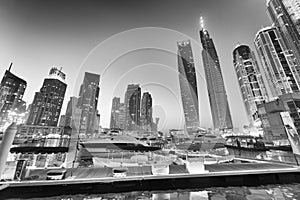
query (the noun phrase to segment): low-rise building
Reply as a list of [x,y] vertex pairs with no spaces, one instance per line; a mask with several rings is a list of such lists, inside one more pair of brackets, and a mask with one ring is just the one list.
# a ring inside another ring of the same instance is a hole
[[300,131],[300,93],[289,93],[280,96],[275,100],[265,103],[258,105],[258,112],[262,122],[262,127],[264,131],[264,137],[267,142],[277,142],[287,140],[288,138],[286,130],[287,126],[286,121],[286,117],[289,116],[289,121],[293,123],[293,126],[296,130],[299,135]]

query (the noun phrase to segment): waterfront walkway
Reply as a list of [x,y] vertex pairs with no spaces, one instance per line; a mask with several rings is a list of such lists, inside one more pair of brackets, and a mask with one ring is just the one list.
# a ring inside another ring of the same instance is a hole
[[[227,172],[232,173],[244,171],[249,171],[249,172],[253,171],[270,170],[297,169],[297,166],[279,163],[261,162],[263,163],[241,163],[219,164],[205,165],[205,170],[211,173],[218,172]],[[67,170],[66,179],[94,179],[111,177],[113,176],[112,172],[112,168],[97,168],[91,167],[93,168],[76,168]],[[127,167],[127,177],[134,176],[139,176],[152,175],[151,168],[150,166],[138,166],[134,167]],[[40,169],[32,170],[31,169],[28,180],[46,180],[46,173],[50,170]],[[170,165],[170,170],[169,174],[189,174],[186,169],[185,165]]]
[[0,189],[0,196],[11,198],[18,198],[19,194],[27,198],[71,194],[75,194],[88,193],[92,194],[105,193],[111,193],[133,191],[183,189],[195,189],[210,187],[245,186],[254,186],[272,184],[282,184],[300,182],[300,170],[297,166],[278,163],[265,162],[259,163],[240,163],[220,164],[206,165],[205,168],[209,173],[192,174],[188,173],[185,165],[170,165],[170,172],[166,175],[152,175],[150,166],[127,167],[127,176],[122,178],[113,177],[112,168],[82,168],[68,169],[66,179],[58,181],[46,181],[46,176],[47,170],[32,170],[29,174],[30,178],[26,181],[18,182],[0,182]]

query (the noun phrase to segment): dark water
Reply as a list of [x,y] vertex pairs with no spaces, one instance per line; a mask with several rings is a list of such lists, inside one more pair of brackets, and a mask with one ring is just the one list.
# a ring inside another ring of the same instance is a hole
[[300,184],[290,184],[286,185],[273,185],[254,187],[241,187],[211,188],[207,188],[204,190],[184,190],[156,192],[142,191],[144,192],[134,192],[114,194],[84,194],[60,196],[44,198],[33,198],[31,199],[52,200],[132,200],[130,199],[137,200],[161,200],[159,199],[166,200],[296,200],[300,199]]

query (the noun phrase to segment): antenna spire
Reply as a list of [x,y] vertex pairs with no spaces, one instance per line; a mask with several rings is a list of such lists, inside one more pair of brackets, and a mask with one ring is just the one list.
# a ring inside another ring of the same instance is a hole
[[200,26],[203,30],[204,28],[204,20],[202,16],[200,18]]
[[11,61],[8,71],[10,71],[13,64]]

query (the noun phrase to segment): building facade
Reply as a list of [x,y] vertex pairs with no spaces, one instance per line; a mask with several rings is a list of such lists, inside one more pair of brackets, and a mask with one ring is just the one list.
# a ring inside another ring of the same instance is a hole
[[251,50],[249,46],[245,45],[238,45],[233,52],[233,61],[234,67],[237,77],[241,92],[245,108],[250,126],[257,124],[260,120],[258,114],[257,105],[264,103],[268,100],[268,98],[262,76],[259,70],[257,61],[254,54]]
[[224,83],[221,69],[219,60],[215,46],[213,41],[206,29],[202,28],[200,31],[200,39],[203,47],[202,54],[203,63],[205,74],[206,80],[209,99],[214,128],[219,129],[232,129],[233,127],[231,115],[228,102],[227,95]]
[[112,101],[111,115],[110,124],[110,128],[120,128],[117,126],[118,120],[118,116],[120,104],[120,98],[118,97],[114,97]]
[[[267,5],[267,12],[274,26],[278,28],[278,32],[279,32],[281,36],[283,41],[287,47],[289,54],[293,54],[296,59],[295,61],[294,59],[295,65],[296,65],[300,66],[300,35],[298,31],[297,30],[296,26],[291,17],[289,13],[287,8],[285,4],[291,3],[293,2],[285,0],[285,3],[284,2],[283,0],[268,0]],[[290,13],[293,10],[289,9]]]
[[[264,136],[266,141],[272,143],[279,143],[283,141],[288,141],[287,128],[294,128],[297,133],[297,138],[300,133],[300,117],[299,113],[300,105],[300,93],[290,93],[288,94],[280,95],[278,98],[272,101],[258,105],[258,110],[260,117],[262,121],[262,125],[264,132]],[[289,120],[292,124],[287,126],[285,122],[287,117],[291,119]],[[289,141],[285,143],[289,145]]]
[[62,106],[66,90],[67,85],[65,82],[65,74],[60,70],[54,67],[50,69],[49,76],[45,79],[42,87],[39,92],[36,92],[34,98],[27,122],[28,125],[53,126],[57,126]]
[[99,94],[100,89],[99,85],[100,79],[100,75],[87,72],[85,72],[84,79],[82,84],[80,88],[79,97],[77,107],[82,110],[81,111],[81,117],[79,127],[79,132],[81,136],[90,136],[94,134],[96,132],[98,132],[99,124],[99,119],[100,117],[97,110]]
[[112,101],[111,117],[110,124],[110,128],[115,128],[124,130],[125,128],[125,104],[120,102],[120,98],[118,97],[114,97]]
[[269,98],[275,98],[283,94],[295,92],[299,92],[300,80],[300,74],[299,67],[295,61],[296,59],[293,53],[289,49],[280,34],[277,27],[267,27],[260,30],[256,35],[254,43],[259,57],[262,65],[262,70],[266,76],[267,83],[269,87]]
[[126,127],[125,129],[130,131],[137,130],[140,128],[140,111],[141,93],[141,89],[139,85],[137,84],[131,84],[127,86],[127,89],[125,95],[125,99],[124,103],[126,108],[125,114],[126,120]]
[[185,125],[188,133],[196,132],[200,125],[198,100],[197,81],[193,55],[190,39],[185,41],[177,42],[177,46],[178,50],[177,51],[179,79],[180,91],[182,102],[183,109],[185,120]]
[[11,69],[12,64],[11,64],[8,70],[6,70],[1,82],[0,89],[0,122],[4,124],[8,116],[11,111],[18,113],[24,113],[26,110],[26,104],[22,99],[27,85],[26,81],[22,79],[15,75],[10,71]]
[[284,0],[282,1],[288,13],[292,20],[295,25],[295,26],[297,30],[299,34],[300,32],[300,1],[298,0]]
[[142,97],[141,108],[141,126],[143,130],[147,131],[151,131],[152,130],[152,126],[151,128],[153,122],[152,113],[152,97],[150,93],[148,92],[144,92]]
[[81,115],[82,110],[81,109],[77,107],[78,102],[78,98],[76,97],[70,97],[70,99],[67,105],[67,107],[65,115],[65,122],[64,126],[67,127],[76,127],[76,129],[80,129],[79,128],[80,123]]

